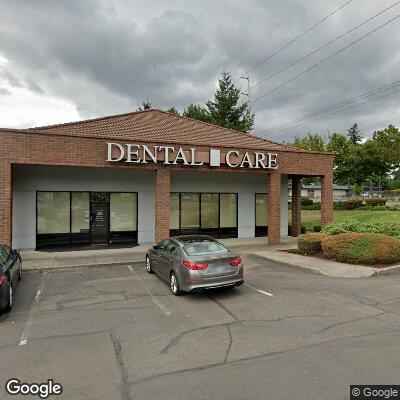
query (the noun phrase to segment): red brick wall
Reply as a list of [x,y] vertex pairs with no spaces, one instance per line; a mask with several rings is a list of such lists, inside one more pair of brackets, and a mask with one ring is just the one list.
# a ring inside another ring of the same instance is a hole
[[281,183],[281,174],[277,172],[273,172],[268,174],[267,184],[267,188],[268,194],[267,193],[268,205],[267,213],[268,223],[268,244],[276,244],[280,242],[280,219]]
[[321,225],[323,226],[333,221],[333,169],[332,172],[321,177]]
[[158,242],[164,239],[169,237],[169,225],[170,203],[170,169],[161,166],[157,168],[156,173],[155,196],[155,225],[157,228],[155,234],[155,241]]

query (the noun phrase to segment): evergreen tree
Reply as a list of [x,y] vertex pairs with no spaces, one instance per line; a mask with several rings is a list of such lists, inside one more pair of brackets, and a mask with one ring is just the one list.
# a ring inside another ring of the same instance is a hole
[[172,107],[168,109],[165,111],[169,112],[173,114],[180,115],[180,114],[176,108],[174,107]]
[[141,110],[147,110],[152,109],[152,106],[150,102],[149,98],[146,98],[146,100],[142,102],[138,109]]
[[253,126],[254,122],[254,114],[250,115],[247,103],[239,104],[240,94],[240,90],[232,81],[231,75],[227,72],[223,71],[222,76],[218,81],[218,86],[213,100],[211,100],[206,103],[207,111],[210,117],[212,123],[228,128],[244,132],[249,132]]
[[191,104],[184,110],[183,115],[187,117],[205,122],[211,123],[212,122],[210,116],[205,108],[200,105],[195,104]]
[[348,136],[350,140],[353,144],[358,144],[356,143],[360,142],[363,137],[363,136],[358,127],[358,125],[359,124],[355,123],[348,129]]

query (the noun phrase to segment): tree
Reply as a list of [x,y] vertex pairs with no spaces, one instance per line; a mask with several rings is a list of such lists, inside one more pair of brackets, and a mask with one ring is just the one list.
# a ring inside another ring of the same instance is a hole
[[215,93],[214,100],[211,100],[206,103],[207,111],[210,117],[212,123],[228,128],[244,132],[249,132],[253,126],[254,122],[254,114],[250,114],[249,112],[247,103],[239,104],[240,94],[240,90],[233,82],[231,76],[228,72],[223,71],[222,76],[218,81],[218,87]]
[[184,110],[183,115],[187,117],[205,122],[211,123],[212,121],[210,116],[205,108],[200,105],[194,104],[192,103]]
[[363,136],[358,127],[358,125],[359,124],[355,123],[348,129],[348,136],[352,143],[355,144],[359,143],[363,137]]
[[322,152],[326,151],[326,144],[324,139],[320,134],[316,134],[308,133],[305,137],[301,138],[300,137],[296,137],[293,143],[292,143],[295,147],[306,150],[313,151]]
[[138,110],[148,110],[152,108],[152,106],[149,100],[149,98],[145,98],[147,99],[144,101],[142,101],[141,106],[140,104]]
[[175,107],[172,107],[166,110],[166,111],[177,115],[181,115],[180,114],[178,111]]

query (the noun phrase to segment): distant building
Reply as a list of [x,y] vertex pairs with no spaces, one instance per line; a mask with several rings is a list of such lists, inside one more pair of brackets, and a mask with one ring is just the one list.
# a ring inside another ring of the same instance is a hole
[[[321,185],[310,184],[308,185],[302,185],[301,192],[301,197],[306,197],[311,199],[315,202],[320,202],[321,198]],[[333,184],[333,201],[341,200],[348,197],[352,196],[352,190],[350,186]],[[291,188],[289,188],[289,196],[291,199],[292,193]]]

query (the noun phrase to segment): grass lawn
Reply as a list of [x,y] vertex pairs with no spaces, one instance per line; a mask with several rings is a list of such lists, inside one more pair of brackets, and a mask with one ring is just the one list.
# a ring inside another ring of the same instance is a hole
[[[354,219],[361,222],[396,222],[400,223],[400,211],[380,211],[358,210],[354,210],[350,211],[334,211],[334,221],[337,221],[345,219]],[[320,224],[320,210],[302,210],[302,222],[305,226],[307,230],[311,230],[314,225]],[[291,212],[289,209],[289,222],[291,219]]]

